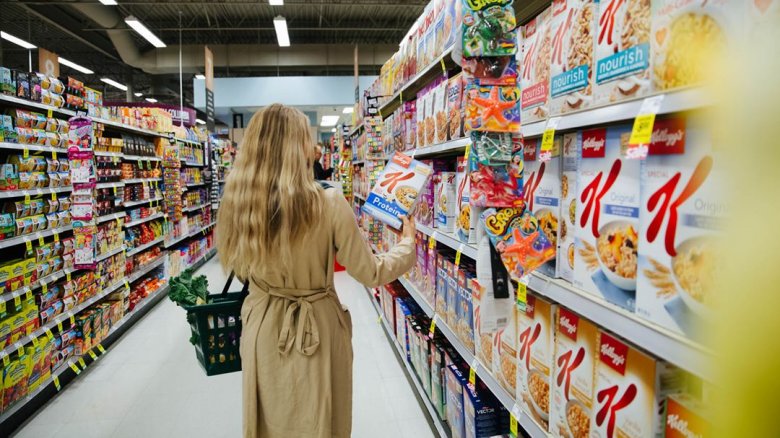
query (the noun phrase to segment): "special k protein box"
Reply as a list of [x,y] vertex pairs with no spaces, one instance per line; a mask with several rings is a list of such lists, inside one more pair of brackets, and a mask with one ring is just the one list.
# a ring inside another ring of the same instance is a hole
[[577,226],[575,232],[575,272],[573,285],[630,311],[635,311],[640,196],[639,189],[640,160],[630,160],[625,157],[631,130],[631,126],[617,126],[582,131],[579,152],[580,159],[577,183]]
[[554,358],[554,329],[555,314],[557,306],[543,299],[528,293],[525,311],[518,311],[518,358],[516,380],[516,397],[518,401],[522,401],[526,411],[542,426],[544,430],[548,430],[550,415],[550,389]]
[[518,310],[516,305],[509,303],[512,306],[511,315],[507,324],[503,327],[496,330],[493,340],[493,359],[492,370],[494,375],[505,390],[512,394],[516,392],[517,350]]
[[558,251],[556,259],[557,276],[573,283],[575,256],[575,241],[577,192],[578,148],[581,132],[563,134],[562,140],[562,164],[561,187],[561,203],[559,223],[560,231],[558,242]]
[[402,224],[400,216],[408,215],[415,205],[419,193],[432,172],[432,168],[401,153],[397,152],[385,168],[372,189],[362,209],[366,213],[399,230]]
[[596,105],[602,105],[644,96],[650,92],[651,52],[650,48],[651,30],[651,0],[601,0],[598,4],[598,30],[595,42],[595,75],[594,98]]
[[647,158],[642,161],[639,257],[639,268],[637,284],[637,313],[658,324],[694,338],[699,338],[697,331],[703,320],[711,316],[716,306],[714,292],[714,278],[722,259],[718,253],[716,241],[727,215],[728,207],[723,201],[724,185],[723,156],[713,149],[708,128],[695,118],[676,117],[656,120]]
[[[560,225],[561,217],[561,159],[560,155],[561,143],[561,136],[555,139],[551,153],[552,159],[543,163],[539,158],[539,139],[526,140],[524,146],[524,198],[527,207],[537,220],[540,228],[557,251],[561,229]],[[552,277],[556,277],[556,259],[554,258],[539,267],[539,272]]]
[[596,18],[599,1],[587,0],[554,0],[552,7],[552,19],[551,30],[553,46],[550,71],[550,114],[557,115],[589,107],[592,102],[592,81],[593,41],[596,30]]
[[664,438],[704,438],[710,436],[711,426],[707,418],[702,415],[703,410],[700,402],[682,394],[669,396],[666,402],[666,412]]
[[598,329],[594,324],[563,307],[559,307],[555,329],[555,357],[552,384],[550,432],[553,436],[563,438],[590,438],[590,421],[593,404],[594,371],[597,357]]
[[549,111],[548,102],[549,96],[550,66],[552,47],[551,26],[552,8],[548,8],[525,25],[522,30],[523,37],[522,46],[522,74],[520,79],[521,93],[521,119],[525,124],[547,118]]
[[607,332],[601,331],[599,335],[598,356],[596,366],[594,396],[594,405],[591,415],[591,438],[611,438],[615,437],[640,438],[663,436],[663,405],[667,394],[681,390],[683,380],[679,370],[634,348]]

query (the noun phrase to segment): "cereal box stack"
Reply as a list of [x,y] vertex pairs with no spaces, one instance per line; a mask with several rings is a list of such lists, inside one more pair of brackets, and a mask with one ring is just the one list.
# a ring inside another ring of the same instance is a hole
[[386,167],[373,188],[362,208],[364,212],[376,218],[397,229],[401,227],[401,221],[400,216],[408,215],[414,206],[420,191],[432,172],[430,167],[401,153],[396,153]]
[[562,138],[561,202],[559,222],[560,232],[558,243],[558,252],[556,258],[557,275],[572,283],[574,275],[575,251],[576,209],[578,157],[579,132],[564,134]]
[[522,111],[521,116],[524,123],[537,121],[546,118],[549,113],[548,101],[549,97],[550,67],[552,48],[551,21],[552,17],[552,8],[548,8],[522,27],[522,60],[520,86],[522,91],[521,102]]
[[596,20],[598,2],[591,0],[554,0],[552,5],[553,15],[551,26],[553,49],[551,58],[550,75],[550,114],[556,115],[586,108],[592,104],[592,84],[593,80],[592,67],[594,34],[596,33]]

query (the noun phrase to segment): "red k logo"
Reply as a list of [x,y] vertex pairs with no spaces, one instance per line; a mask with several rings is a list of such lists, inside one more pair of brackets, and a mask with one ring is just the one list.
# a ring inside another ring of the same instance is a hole
[[397,184],[402,181],[405,181],[413,178],[415,172],[411,171],[412,172],[395,172],[389,173],[385,175],[385,180],[380,183],[380,186],[383,187],[387,186],[386,188],[388,192],[392,192]]
[[598,43],[601,44],[606,36],[607,39],[607,45],[613,45],[613,34],[616,14],[622,4],[623,4],[624,0],[611,0],[600,19],[599,24],[599,28],[601,31],[598,38]]
[[534,201],[534,194],[537,189],[544,174],[545,170],[546,163],[542,162],[538,170],[529,174],[525,182],[523,195],[529,210],[533,211]]
[[637,394],[637,387],[632,383],[626,389],[616,402],[617,396],[620,388],[616,385],[602,390],[597,393],[597,402],[603,404],[596,417],[596,424],[601,427],[607,419],[607,438],[613,438],[616,419],[616,413],[630,404],[635,398]]
[[614,162],[606,179],[602,186],[603,172],[599,172],[592,182],[585,187],[579,199],[584,205],[583,213],[580,219],[580,226],[584,228],[593,214],[591,225],[593,236],[599,238],[599,223],[602,199],[615,182],[620,173],[622,163],[620,159],[616,159]]
[[557,361],[557,366],[560,371],[557,377],[557,384],[559,387],[563,385],[564,389],[564,394],[567,400],[569,400],[569,391],[572,373],[582,362],[585,355],[585,351],[583,347],[580,347],[572,361],[573,350],[568,351],[559,357]]
[[573,8],[570,8],[565,21],[557,30],[553,40],[553,47],[552,58],[554,63],[561,64],[563,63],[562,57],[563,45],[563,41],[569,27],[571,23],[573,12]]
[[532,61],[535,57],[536,42],[534,42],[525,54],[523,61],[523,79],[527,80],[531,80],[531,73],[533,69],[533,65]]
[[525,361],[526,369],[530,369],[530,353],[533,345],[539,337],[541,330],[541,324],[537,323],[533,328],[529,327],[520,334],[519,339],[521,347],[520,352],[520,360]]

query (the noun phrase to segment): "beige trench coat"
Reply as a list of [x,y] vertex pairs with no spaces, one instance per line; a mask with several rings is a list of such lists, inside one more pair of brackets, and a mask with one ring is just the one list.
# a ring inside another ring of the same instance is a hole
[[301,248],[294,248],[294,266],[273,266],[266,278],[256,279],[250,285],[250,292],[242,308],[243,331],[240,345],[243,377],[243,429],[245,438],[346,438],[351,436],[352,410],[352,321],[349,313],[340,303],[333,289],[334,259],[338,260],[356,280],[371,287],[389,283],[413,267],[416,259],[413,239],[403,239],[389,253],[374,256],[360,233],[351,207],[338,190],[328,188],[323,196],[323,216],[316,229]]

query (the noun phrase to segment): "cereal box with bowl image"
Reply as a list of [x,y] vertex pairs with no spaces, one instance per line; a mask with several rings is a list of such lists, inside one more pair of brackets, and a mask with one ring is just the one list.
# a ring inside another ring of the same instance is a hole
[[639,240],[639,268],[637,282],[637,313],[655,323],[700,341],[702,337],[701,329],[717,308],[715,277],[723,258],[718,249],[719,236],[723,233],[723,223],[727,220],[728,206],[724,201],[725,179],[723,155],[713,147],[713,140],[705,123],[699,119],[681,116],[656,120],[647,158],[641,162],[641,198]]
[[651,0],[602,0],[597,6],[598,31],[595,42],[595,70],[594,100],[597,105],[603,105],[644,96],[652,90],[650,77],[651,69]]
[[624,158],[632,127],[620,126],[582,130],[581,141],[578,147],[580,160],[577,183],[577,216],[574,285],[632,312],[635,310],[639,217],[639,184],[640,160],[632,160]]
[[552,48],[551,19],[551,8],[547,8],[524,26],[522,30],[523,34],[521,72],[520,76],[521,100],[521,118],[524,124],[544,119],[549,115],[548,101],[549,97],[550,67]]
[[448,124],[448,116],[447,112],[448,106],[448,96],[447,91],[448,81],[443,79],[434,89],[434,118],[435,134],[434,143],[437,144],[447,142]]
[[[526,207],[536,218],[539,226],[557,253],[561,231],[561,161],[560,154],[562,136],[557,136],[551,152],[552,158],[548,161],[542,161],[539,156],[539,139],[525,140],[524,147],[524,163],[525,173],[523,190]],[[539,272],[551,277],[557,277],[556,264],[557,259],[553,258],[539,267]]]
[[561,203],[559,224],[560,232],[556,265],[558,276],[573,283],[575,256],[575,240],[576,218],[577,189],[578,149],[580,132],[573,133],[567,133],[562,136],[562,146]]
[[458,208],[456,219],[456,233],[459,240],[465,243],[476,243],[476,229],[480,211],[479,207],[473,207],[473,213],[470,203],[470,180],[468,172],[468,164],[465,157],[458,157],[457,161],[456,184],[456,200]]
[[589,107],[592,103],[593,63],[593,49],[598,1],[590,0],[553,0],[551,29],[553,47],[551,59],[550,74],[550,114],[555,115],[567,113]]
[[397,229],[401,228],[401,216],[408,216],[416,203],[419,192],[431,174],[431,167],[402,154],[397,152],[385,168],[374,186],[362,208],[364,212]]
[[548,427],[550,415],[550,389],[554,358],[554,326],[555,314],[557,306],[535,295],[528,293],[524,311],[518,306],[517,350],[516,398],[534,420],[546,431]]
[[616,336],[602,330],[599,334],[593,398],[594,404],[591,413],[590,438],[611,438],[615,437],[636,438],[659,437],[663,436],[663,410],[666,397],[681,390],[685,380],[683,374],[676,368],[660,360],[654,358],[625,342]]
[[516,390],[516,377],[518,361],[517,332],[518,334],[518,307],[511,301],[507,304],[511,305],[511,313],[508,321],[506,325],[496,330],[493,339],[492,353],[493,359],[492,368],[493,374],[504,389],[513,395]]
[[555,329],[555,353],[553,366],[552,385],[550,403],[550,433],[556,438],[590,438],[590,420],[593,403],[593,393],[595,362],[597,358],[598,326],[563,307],[558,307]]
[[654,91],[664,91],[701,84],[714,67],[713,61],[727,49],[741,34],[744,22],[744,8],[747,1],[719,0],[652,0],[651,50]]

